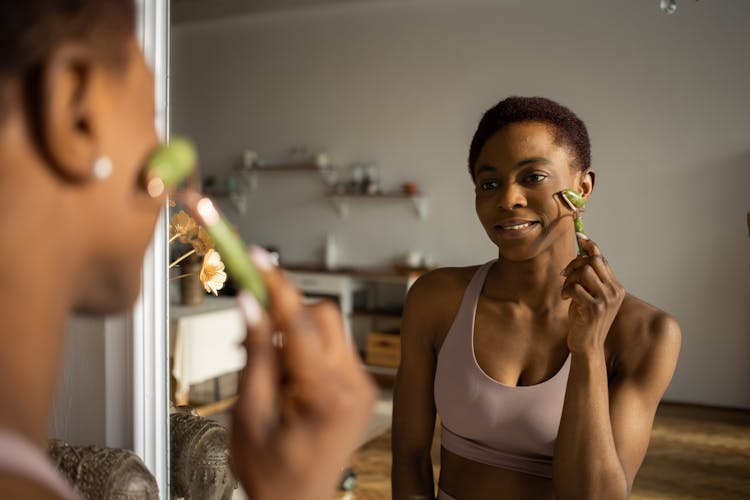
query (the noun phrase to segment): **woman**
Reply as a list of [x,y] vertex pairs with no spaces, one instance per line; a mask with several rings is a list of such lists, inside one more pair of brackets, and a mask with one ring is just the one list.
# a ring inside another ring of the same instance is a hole
[[[571,188],[588,198],[594,189],[595,174],[590,168],[590,148],[585,124],[569,110],[549,99],[512,97],[502,101],[484,114],[472,141],[468,168],[474,183],[476,212],[491,242],[498,248],[498,258],[481,266],[439,269],[421,277],[410,290],[402,324],[402,359],[395,387],[393,429],[393,499],[434,498],[434,485],[430,451],[437,412],[441,421],[441,465],[437,498],[446,499],[627,498],[647,449],[655,411],[675,369],[680,346],[680,329],[672,317],[626,292],[594,242],[582,234],[575,235],[571,212],[560,198],[560,191]],[[576,256],[575,237],[589,256]]]
[[[158,143],[154,122],[154,82],[134,35],[134,0],[1,0],[0,5],[0,226],[3,236],[0,254],[4,263],[0,272],[0,402],[0,495],[4,498],[73,498],[73,494],[47,462],[43,454],[61,360],[66,320],[72,312],[111,313],[129,309],[138,293],[142,258],[165,199],[151,199],[139,181],[142,167]],[[304,308],[297,292],[271,263],[268,255],[257,249],[251,253],[267,281],[274,307],[267,315],[249,295],[239,300],[248,323],[248,365],[241,382],[232,431],[232,461],[238,477],[253,499],[305,498],[327,500],[335,489],[340,472],[368,419],[375,390],[343,338],[341,318],[331,306]],[[269,337],[274,329],[286,333],[286,347],[277,353]]]

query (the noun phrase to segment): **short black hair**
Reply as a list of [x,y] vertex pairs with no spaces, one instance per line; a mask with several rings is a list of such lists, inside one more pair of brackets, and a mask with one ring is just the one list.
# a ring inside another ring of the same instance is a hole
[[[0,88],[8,79],[18,79],[23,82],[40,67],[55,47],[67,40],[95,40],[97,48],[107,55],[107,61],[120,66],[127,58],[126,46],[123,42],[135,29],[135,0],[0,0]],[[0,121],[5,106],[0,94]]]
[[550,99],[542,97],[526,97],[512,96],[501,101],[485,112],[473,137],[470,148],[468,162],[469,171],[473,179],[475,164],[482,148],[492,135],[510,124],[521,122],[540,122],[553,126],[555,143],[569,148],[573,161],[574,167],[582,171],[588,170],[591,165],[590,143],[587,129],[583,121],[568,108]]

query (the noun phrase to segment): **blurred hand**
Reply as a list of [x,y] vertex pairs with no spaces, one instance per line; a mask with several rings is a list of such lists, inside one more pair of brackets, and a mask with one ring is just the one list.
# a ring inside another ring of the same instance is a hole
[[[252,500],[300,499],[305,500],[331,499],[351,455],[358,443],[370,418],[376,391],[360,360],[345,338],[343,322],[337,307],[328,301],[306,307],[298,290],[272,263],[269,255],[263,249],[251,248],[251,254],[267,285],[271,307],[266,313],[251,295],[244,293],[237,297],[248,326],[246,343],[247,363],[239,382],[239,399],[234,409],[230,448],[234,472]],[[283,348],[274,347],[271,336],[283,334]]]
[[570,352],[591,352],[595,350],[602,350],[610,328],[626,295],[624,288],[619,282],[596,244],[584,235],[577,233],[579,244],[589,255],[576,257],[564,270],[563,274],[566,278],[562,290],[562,298],[570,298],[568,345]]

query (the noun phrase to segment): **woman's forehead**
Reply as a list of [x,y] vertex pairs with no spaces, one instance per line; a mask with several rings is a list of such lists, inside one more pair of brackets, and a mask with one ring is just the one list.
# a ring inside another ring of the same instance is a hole
[[483,162],[510,161],[522,161],[526,158],[536,157],[545,158],[553,162],[563,162],[567,163],[570,159],[570,155],[566,147],[556,142],[555,131],[553,126],[540,122],[520,122],[507,125],[493,134],[483,146],[476,162],[479,167]]

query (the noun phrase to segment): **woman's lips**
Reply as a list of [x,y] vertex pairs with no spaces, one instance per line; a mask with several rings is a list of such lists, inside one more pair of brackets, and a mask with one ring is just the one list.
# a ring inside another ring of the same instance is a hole
[[535,230],[539,225],[539,221],[532,221],[514,220],[495,225],[495,229],[501,237],[509,239],[524,237]]

